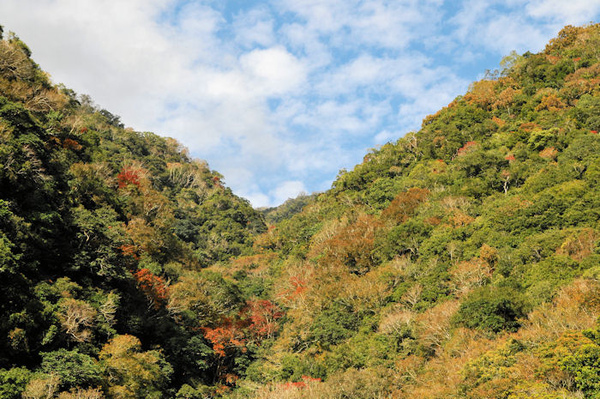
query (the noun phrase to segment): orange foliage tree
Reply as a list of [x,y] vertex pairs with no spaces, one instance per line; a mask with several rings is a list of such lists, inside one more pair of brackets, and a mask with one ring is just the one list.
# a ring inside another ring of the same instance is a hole
[[227,317],[222,319],[221,324],[216,327],[205,327],[201,328],[204,333],[205,338],[211,343],[214,351],[220,357],[227,357],[227,351],[239,349],[243,352],[247,350],[245,346],[247,342],[246,335],[243,328],[247,326],[247,322],[242,320],[237,320]]
[[216,354],[221,357],[227,357],[227,350],[239,350],[246,352],[246,345],[251,338],[255,343],[260,340],[273,337],[278,330],[279,326],[276,321],[283,316],[283,311],[275,304],[268,300],[249,300],[247,304],[238,314],[236,318],[228,317],[222,318],[220,324],[215,327],[201,327],[206,339],[210,341]]
[[166,303],[168,298],[168,290],[165,281],[160,277],[155,275],[148,269],[144,268],[133,274],[139,288],[146,296],[152,306],[156,309],[163,307]]
[[375,233],[380,224],[373,216],[363,214],[358,216],[356,220],[345,227],[337,234],[322,244],[325,246],[325,255],[321,262],[325,264],[340,264],[346,266],[351,273],[362,275],[368,272],[373,265],[374,260],[372,253],[375,247]]
[[251,335],[256,339],[271,338],[278,331],[279,325],[275,322],[283,316],[282,310],[275,304],[268,300],[255,300],[253,301],[247,301],[247,307],[241,312],[247,317],[251,324],[249,325],[248,329]]
[[491,108],[491,106],[497,98],[495,90],[499,82],[492,80],[483,80],[476,82],[472,83],[468,93],[463,97],[468,103],[476,105],[486,110]]
[[412,188],[405,192],[398,194],[386,209],[383,211],[381,216],[383,220],[388,220],[397,223],[403,223],[411,216],[419,205],[427,200],[430,193],[428,189]]

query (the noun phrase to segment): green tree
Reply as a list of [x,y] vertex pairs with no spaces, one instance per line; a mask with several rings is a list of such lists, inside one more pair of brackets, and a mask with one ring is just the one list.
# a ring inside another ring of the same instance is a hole
[[70,351],[61,348],[57,351],[52,352],[42,353],[42,362],[38,372],[49,375],[57,375],[60,379],[60,389],[65,390],[79,387],[83,388],[100,386],[102,381],[101,367],[93,358],[76,350]]
[[503,331],[514,331],[520,327],[520,320],[526,313],[525,305],[519,293],[507,288],[495,288],[484,287],[474,292],[463,301],[453,319],[453,323],[457,325],[489,332],[496,333]]

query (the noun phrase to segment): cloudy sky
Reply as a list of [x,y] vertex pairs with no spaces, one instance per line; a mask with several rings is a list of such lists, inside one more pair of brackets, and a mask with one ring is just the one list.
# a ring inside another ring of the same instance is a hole
[[497,68],[502,57],[512,52],[539,51],[566,24],[578,25],[600,20],[600,0],[135,0],[0,0],[0,25],[16,33],[33,50],[33,58],[51,75],[55,83],[61,83],[81,94],[89,94],[99,106],[119,116],[127,127],[177,138],[197,158],[204,159],[225,177],[226,184],[257,206],[276,205],[301,192],[326,191],[341,168],[351,169],[371,149],[419,128],[422,118],[450,102],[488,69]]

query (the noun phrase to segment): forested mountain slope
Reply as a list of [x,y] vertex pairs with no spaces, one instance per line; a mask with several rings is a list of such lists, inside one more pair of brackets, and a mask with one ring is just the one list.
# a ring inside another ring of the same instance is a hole
[[102,392],[110,397],[173,397],[184,383],[212,385],[220,374],[221,359],[214,353],[201,328],[213,327],[221,317],[248,306],[239,289],[216,274],[203,271],[206,266],[251,252],[254,236],[267,230],[262,216],[246,201],[235,196],[221,182],[222,177],[200,161],[192,160],[177,141],[123,128],[119,118],[94,106],[89,98],[52,84],[31,58],[28,47],[13,35],[0,43],[0,398],[18,398],[27,386],[25,397],[48,397],[45,392],[63,392],[62,397],[100,397]]
[[52,84],[32,60],[26,46],[13,36],[0,45],[0,398],[62,397],[293,398],[575,398],[600,396],[600,167],[600,25],[566,28],[539,54],[510,55],[500,70],[473,84],[467,93],[424,121],[421,130],[371,152],[354,170],[341,172],[330,191],[264,212],[274,225],[267,227],[262,216],[222,185],[220,176],[203,163],[191,160],[175,141],[123,128],[117,117],[94,106],[89,99]]
[[249,366],[235,396],[286,397],[526,398],[595,397],[600,394],[600,333],[596,322],[600,312],[600,225],[600,25],[567,27],[538,54],[511,55],[502,62],[502,69],[473,84],[467,93],[424,121],[421,130],[369,153],[361,165],[339,175],[331,190],[321,195],[301,213],[280,222],[255,243],[262,256],[247,273],[268,271],[273,286],[270,298],[286,311],[278,333],[260,359]]

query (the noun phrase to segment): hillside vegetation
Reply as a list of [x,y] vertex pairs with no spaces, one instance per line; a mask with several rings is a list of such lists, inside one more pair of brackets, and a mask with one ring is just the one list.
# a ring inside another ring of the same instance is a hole
[[32,60],[26,46],[13,35],[0,43],[0,353],[0,397],[121,398],[199,398],[225,396],[231,398],[600,398],[600,25],[564,28],[540,54],[512,54],[504,59],[499,70],[472,84],[468,92],[423,121],[422,129],[370,152],[352,171],[341,171],[331,190],[263,212],[273,225],[267,227],[263,216],[223,186],[221,175],[189,157],[176,141],[123,128],[118,117],[94,106],[90,99],[53,85]]
[[222,177],[203,162],[192,159],[177,141],[123,128],[118,117],[95,106],[89,98],[52,84],[42,70],[30,59],[30,50],[13,34],[0,44],[0,398],[15,398],[45,398],[61,393],[61,397],[173,397],[184,383],[213,385],[225,366],[205,337],[227,314],[249,308],[245,294],[237,285],[204,268],[251,252],[254,236],[267,230],[263,218],[246,200],[236,197],[222,184]]

